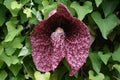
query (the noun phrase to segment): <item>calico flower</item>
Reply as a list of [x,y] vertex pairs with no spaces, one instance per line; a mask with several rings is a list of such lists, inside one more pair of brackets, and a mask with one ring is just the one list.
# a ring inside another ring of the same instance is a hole
[[42,72],[45,72],[50,71],[56,69],[56,68],[62,59],[65,58],[67,61],[71,69],[70,72],[70,76],[74,75],[83,65],[85,63],[86,59],[88,56],[88,50],[90,46],[90,36],[89,31],[87,27],[83,22],[76,18],[72,16],[67,8],[63,4],[59,4],[57,8],[57,10],[52,11],[47,19],[43,19],[45,20],[39,22],[35,27],[30,37],[31,42],[32,46],[32,54],[33,60],[35,64],[36,68]]

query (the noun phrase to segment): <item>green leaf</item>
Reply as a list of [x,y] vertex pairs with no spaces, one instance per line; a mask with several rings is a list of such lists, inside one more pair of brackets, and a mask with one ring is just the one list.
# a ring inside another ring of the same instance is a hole
[[15,48],[7,47],[6,49],[5,47],[5,52],[8,56],[12,55],[15,51],[16,49]]
[[91,69],[89,72],[89,79],[92,80],[104,80],[105,77],[104,76],[102,73],[98,73],[97,75],[94,75],[94,73]]
[[25,13],[27,17],[27,18],[32,17],[32,10],[29,8],[25,8],[23,11],[23,13]]
[[1,70],[0,73],[0,80],[5,80],[8,74],[7,73],[5,70]]
[[10,76],[10,79],[8,80],[26,80],[24,75],[19,74],[16,76]]
[[20,1],[22,5],[22,6],[28,3],[30,0],[20,0]]
[[115,50],[112,55],[112,59],[115,61],[119,61],[120,63],[120,43],[115,49]]
[[40,4],[42,4],[40,3],[44,0],[34,0],[35,3]]
[[6,16],[5,18],[6,10],[5,6],[4,6],[0,4],[0,26],[2,26],[2,25],[5,21],[5,20]]
[[4,63],[0,58],[0,69],[1,69]]
[[110,77],[109,76],[105,76],[104,80],[110,80]]
[[4,52],[2,55],[1,53],[0,59],[3,60],[9,67],[11,64],[15,64],[19,62],[18,58],[16,57],[18,56],[7,56]]
[[19,60],[17,56],[10,56],[11,60],[11,64],[15,64],[19,63]]
[[19,72],[22,67],[20,64],[15,64],[17,65],[12,65],[9,67],[10,71],[15,75],[13,76],[17,76]]
[[107,64],[107,63],[110,57],[111,57],[111,53],[103,54],[102,52],[98,52],[98,54],[100,58],[106,66]]
[[12,10],[16,9],[20,9],[22,6],[22,4],[18,4],[18,2],[17,1],[13,1],[11,4],[11,9],[14,9]]
[[72,2],[70,7],[74,9],[75,9],[75,10],[77,13],[79,19],[82,20],[84,19],[85,15],[86,15],[91,12],[92,12],[93,8],[92,6],[92,2],[88,1],[86,1],[83,6],[79,5],[80,4],[76,2]]
[[66,5],[69,3],[67,2],[71,0],[56,0],[60,3],[62,3]]
[[24,39],[22,36],[18,36],[20,37],[16,37],[13,41],[9,42],[5,42],[1,45],[3,45],[5,49],[5,53],[8,55],[12,55],[16,50],[17,49],[21,49],[23,47],[22,43]]
[[24,37],[23,36],[19,36],[17,37],[16,37],[12,40],[14,41],[8,42],[4,42],[2,45],[6,48],[18,48],[19,49],[23,47],[22,43],[24,39]]
[[57,5],[58,4],[54,2],[52,5],[45,6],[42,10],[42,12],[44,16],[44,18],[47,18],[50,11],[54,10],[55,8],[56,10]]
[[[35,72],[34,68],[35,68],[33,63],[31,55],[29,56],[28,56],[21,61],[21,63],[22,63],[25,70],[24,73],[28,73],[26,75],[26,77],[29,77],[33,79],[34,80],[34,70]],[[29,64],[28,65],[28,63],[29,63]]]
[[43,0],[42,3],[43,7],[45,7],[49,5],[49,4],[48,0]]
[[36,71],[34,74],[35,78],[35,80],[49,80],[50,76],[50,72],[47,72],[43,74],[39,73],[41,72]]
[[22,24],[28,21],[28,19],[26,15],[26,14],[23,13],[23,11],[20,11],[20,21]]
[[6,24],[8,32],[7,36],[5,38],[5,42],[12,41],[16,35],[17,35],[23,30],[23,26],[22,25],[18,25],[16,28],[16,23],[15,25],[13,21],[8,21]]
[[92,16],[93,20],[95,21],[99,28],[101,32],[104,39],[107,39],[107,35],[109,34],[111,30],[115,28],[117,25],[117,20],[118,20],[116,16],[117,15],[112,14],[107,17],[104,19],[102,19],[100,13],[98,12],[93,12],[91,16]]
[[75,76],[69,76],[68,74],[66,75],[65,76],[65,80],[84,80],[80,78],[80,79],[73,77]]
[[50,80],[62,80],[62,78],[68,70],[67,70],[65,66],[61,65],[53,72],[53,73],[50,78]]
[[6,7],[7,8],[8,8],[11,13],[13,17],[17,16],[18,13],[22,7],[22,4],[18,4],[18,2],[13,0],[5,0],[4,3],[4,4]]
[[113,67],[118,70],[119,74],[120,72],[120,64],[114,64]]
[[11,64],[11,58],[6,55],[5,54],[4,52],[0,57],[1,61],[2,59],[9,67]]
[[25,42],[26,42],[25,45],[26,47],[29,51],[31,54],[31,46],[30,37],[26,37]]
[[3,0],[0,0],[0,4],[4,3],[3,2]]
[[32,8],[32,12],[40,22],[42,19],[41,13],[38,11],[37,12],[35,8]]
[[99,73],[100,71],[101,65],[101,61],[99,55],[98,57],[98,52],[91,52],[89,55],[90,61],[91,59],[93,69],[97,72],[95,73]]
[[102,5],[103,11],[105,15],[106,16],[110,15],[112,12],[113,14],[113,12],[119,4],[120,0],[114,0],[116,1],[112,0],[103,0]]
[[29,22],[32,24],[35,24],[36,25],[38,21],[36,17],[36,16],[33,15],[33,17],[29,18]]
[[18,48],[19,49],[23,47],[22,43],[24,39],[23,36],[18,36],[20,37],[16,37],[11,43],[10,46],[13,48]]
[[18,57],[23,56],[29,55],[28,54],[28,49],[25,47],[23,47],[20,52],[18,56]]
[[1,44],[0,46],[0,55],[3,53],[4,49],[4,48]]
[[103,0],[95,0],[95,2],[97,6],[97,7],[101,4]]

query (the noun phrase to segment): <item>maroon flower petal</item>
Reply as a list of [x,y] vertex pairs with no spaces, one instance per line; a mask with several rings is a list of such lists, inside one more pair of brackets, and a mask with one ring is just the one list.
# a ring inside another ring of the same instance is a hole
[[46,29],[44,25],[46,22],[46,20],[39,22],[37,26],[36,24],[36,26],[32,33],[30,38],[32,46],[32,54],[33,60],[37,69],[43,72],[44,72],[48,71],[53,70],[57,67],[59,63],[62,59],[64,56],[64,49],[63,51],[64,47],[63,45],[64,43],[64,35],[63,31],[62,33],[52,32],[54,33],[50,34],[47,32],[47,27]]
[[[49,17],[49,22],[50,20],[52,24],[53,21],[53,25],[60,25],[64,30],[66,34],[65,39],[65,54],[66,54],[65,56],[67,60],[69,65],[70,65],[71,69],[70,74],[71,76],[82,67],[85,62],[87,57],[88,57],[88,50],[90,46],[90,36],[89,31],[87,27],[83,22],[76,18],[71,15],[66,6],[65,6],[61,4],[59,4],[57,10],[57,12],[52,16],[51,17],[50,19]],[[57,22],[56,20],[57,18]]]
[[85,25],[84,23],[79,20],[75,18],[73,20],[73,24],[75,25],[73,25],[75,29],[74,28],[75,33],[68,37],[66,37],[65,44],[66,56],[65,56],[67,60],[69,65],[70,65],[71,68],[70,75],[71,76],[81,68],[85,62],[87,57],[88,57],[88,51],[90,44],[90,35],[88,29]]
[[[65,57],[67,60],[71,68],[70,74],[71,76],[76,73],[75,72],[79,70],[80,66],[81,68],[83,64],[84,64],[86,59],[88,55],[88,51],[90,43],[90,35],[88,29],[84,23],[76,18],[73,17],[70,13],[66,6],[62,5],[64,4],[59,4],[57,10],[52,12],[54,12],[54,14],[51,13],[48,19],[42,21],[37,24],[31,35],[32,52],[33,60],[38,70],[44,72],[48,71],[53,70],[57,67],[60,61]],[[59,32],[53,32],[59,27],[61,27],[64,31],[64,32],[57,33]]]

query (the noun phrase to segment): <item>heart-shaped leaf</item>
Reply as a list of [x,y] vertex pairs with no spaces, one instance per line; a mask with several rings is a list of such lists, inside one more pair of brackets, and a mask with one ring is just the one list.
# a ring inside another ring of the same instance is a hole
[[[53,3],[52,5],[44,6],[44,9],[43,7],[42,12],[44,16],[44,18],[47,18],[50,11],[51,11],[55,9],[56,9],[57,5],[57,3]],[[44,2],[44,5],[47,5],[47,3],[45,4]]]
[[0,60],[0,67],[1,69],[4,64],[4,61],[2,60]]
[[5,18],[5,16],[7,9],[5,8],[6,7],[0,4],[0,26],[2,26],[2,25],[5,21],[6,16]]
[[120,64],[116,64],[112,66],[114,67],[114,68],[118,70],[119,74],[120,72]]
[[16,29],[16,24],[13,23],[15,22],[11,20],[6,23],[6,24],[8,32],[7,36],[5,38],[5,42],[12,41],[16,35],[17,35],[23,30],[23,26],[22,25],[18,25]]
[[53,73],[50,78],[50,80],[62,80],[63,77],[67,71],[68,71],[66,66],[63,66],[67,63],[64,63],[64,65],[62,65],[56,69]]
[[17,16],[18,13],[22,7],[22,4],[19,3],[19,5],[17,1],[11,0],[5,0],[4,3],[4,5],[8,8],[11,13],[13,17]]
[[8,74],[7,73],[5,70],[1,70],[0,73],[0,80],[5,80]]
[[27,18],[32,17],[32,10],[29,8],[25,8],[23,11],[23,13],[25,13],[27,17]]
[[104,19],[103,20],[99,12],[93,12],[91,16],[92,16],[93,20],[95,21],[99,28],[101,32],[104,39],[107,39],[107,35],[109,34],[111,30],[115,28],[117,25],[117,20],[118,20],[116,16],[117,15],[112,14],[107,17]]
[[74,9],[75,9],[75,10],[77,13],[79,19],[82,20],[84,19],[85,15],[91,12],[92,12],[93,8],[92,6],[92,2],[88,1],[87,1],[84,3],[85,4],[81,6],[80,4],[76,2],[72,2],[70,7]]
[[92,63],[93,68],[96,72],[97,73],[101,72],[100,71],[101,65],[101,61],[99,55],[98,57],[98,52],[91,52],[89,55],[89,57]]
[[105,77],[104,76],[102,73],[98,73],[97,75],[94,75],[94,73],[91,69],[89,72],[89,79],[92,80],[104,80]]
[[3,60],[9,67],[11,64],[15,64],[19,62],[19,60],[17,56],[12,56],[14,55],[10,56],[7,56],[4,52],[2,55],[1,53],[0,59]]
[[97,6],[97,7],[101,4],[103,0],[95,0],[95,2]]
[[22,67],[22,65],[18,64],[14,65],[12,65],[9,67],[10,71],[15,75],[13,76],[17,76],[17,75]]
[[47,72],[43,74],[39,73],[41,72],[36,71],[34,74],[35,78],[35,80],[49,80],[50,76],[50,74],[51,73]]
[[1,44],[0,46],[0,55],[3,53],[4,49],[4,48]]
[[18,47],[18,49],[22,48],[23,44],[22,46],[22,43],[24,39],[22,36],[18,36],[20,37],[14,37],[16,38],[9,42],[3,42],[2,45],[3,45],[5,49],[5,53],[10,56],[11,55],[12,55]]
[[26,47],[26,46],[22,48],[18,56],[18,57],[23,56],[29,55],[28,54],[28,49]]
[[115,50],[112,55],[112,59],[116,61],[119,61],[120,63],[120,43],[115,49]]
[[103,11],[105,15],[106,16],[107,16],[113,12],[119,4],[120,0],[114,0],[116,1],[112,0],[103,0],[102,5]]
[[107,64],[107,63],[110,57],[111,57],[111,53],[103,54],[102,52],[98,52],[98,54],[100,58],[106,66]]
[[18,4],[18,2],[17,1],[13,1],[11,4],[11,9],[14,9],[12,10],[16,9],[20,9],[22,6],[22,4]]

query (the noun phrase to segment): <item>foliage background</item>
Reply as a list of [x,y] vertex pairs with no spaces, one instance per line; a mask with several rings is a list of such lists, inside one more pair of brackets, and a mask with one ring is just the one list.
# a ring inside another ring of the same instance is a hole
[[[120,0],[0,0],[0,80],[120,80]],[[30,34],[34,27],[37,22],[43,20],[41,19],[47,18],[48,13],[52,10],[56,8],[57,4],[61,2],[66,5],[69,9],[73,16],[77,17],[81,20],[89,27],[91,35],[91,42],[93,42],[90,47],[89,56],[84,66],[73,76],[72,77],[68,76],[69,69],[67,64],[65,60],[62,61],[57,69],[53,72],[41,73],[37,71],[32,61],[31,52],[31,47],[29,38]]]

